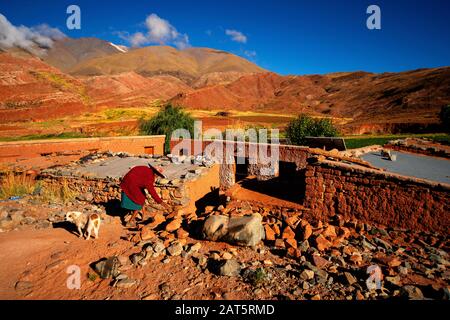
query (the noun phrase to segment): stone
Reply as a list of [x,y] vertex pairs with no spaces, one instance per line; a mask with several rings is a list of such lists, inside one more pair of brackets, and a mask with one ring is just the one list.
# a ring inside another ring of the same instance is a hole
[[[291,246],[289,246],[287,250],[287,256],[293,258],[300,258],[301,256],[301,251]],[[284,240],[287,241],[291,240],[295,241],[296,240],[290,239],[288,240]]]
[[396,267],[400,266],[402,262],[399,258],[395,257],[390,258],[387,262],[387,265],[390,267]]
[[363,294],[362,294],[360,290],[359,289],[356,293],[356,300],[365,300],[365,298]]
[[223,238],[227,234],[228,230],[229,221],[230,219],[226,216],[219,215],[215,216],[211,216],[206,219],[203,228],[203,235],[205,239],[213,241],[217,241]]
[[303,243],[302,241],[298,247],[299,250],[303,253],[305,252],[310,248],[308,240],[304,240]]
[[[379,238],[376,238],[375,236],[374,240],[376,244],[377,242],[377,244],[382,246],[383,247],[387,250],[393,249],[392,248],[392,246],[390,244],[383,240]],[[380,230],[382,229],[377,229]]]
[[265,231],[265,236],[266,240],[271,241],[275,241],[276,237],[276,233],[275,232],[268,224],[264,225]]
[[312,234],[313,232],[312,227],[309,223],[305,221],[307,223],[303,223],[303,220],[302,222],[302,233],[303,231],[302,239],[304,240],[308,240]]
[[21,211],[17,211],[12,213],[11,212],[10,217],[11,219],[14,224],[19,224],[24,218],[23,212]]
[[122,279],[116,283],[116,287],[120,288],[124,288],[125,289],[130,288],[136,285],[137,283],[137,281],[133,279]]
[[316,246],[319,251],[323,251],[326,250],[332,246],[332,243],[325,238],[321,233],[320,235],[316,237],[315,242],[316,240]]
[[155,238],[156,236],[155,232],[150,228],[146,226],[141,229],[141,231],[140,236],[143,241],[149,240]]
[[163,242],[162,241],[158,241],[154,243],[152,247],[155,252],[156,253],[160,253],[166,249],[166,248]]
[[322,235],[327,238],[333,238],[337,237],[336,231],[334,226],[330,225],[329,225],[322,231]]
[[95,264],[94,266],[94,270],[98,273],[101,278],[104,279],[115,277],[120,273],[118,269],[120,266],[120,262],[117,256],[113,256],[108,258],[103,259]]
[[295,239],[291,238],[287,239],[284,240],[284,241],[287,248],[290,248],[297,249],[297,241]]
[[300,275],[300,279],[305,280],[305,281],[313,279],[315,274],[314,275],[314,271],[307,269],[306,269],[302,271]]
[[202,247],[201,243],[198,242],[198,243],[193,244],[189,249],[188,253],[190,254],[198,252],[201,248]]
[[228,226],[228,232],[225,237],[227,241],[234,244],[246,246],[255,246],[262,241],[265,237],[265,231],[262,224],[262,218],[259,213],[255,213],[249,216],[239,217],[234,217],[230,218]]
[[86,192],[77,196],[76,199],[80,201],[88,202],[92,202],[94,200],[94,196],[92,192]]
[[320,256],[316,255],[313,255],[312,257],[314,265],[319,268],[321,269],[325,267],[329,264],[329,261]]
[[282,238],[285,239],[295,239],[295,234],[293,230],[292,231],[291,227],[287,226],[284,230],[282,234]]
[[233,258],[233,255],[232,254],[228,252],[224,252],[222,255],[222,258],[225,260],[229,260]]
[[189,236],[189,232],[188,232],[185,230],[181,228],[180,228],[176,231],[176,235],[178,239],[187,239]]
[[148,226],[149,228],[153,229],[157,227],[161,224],[166,221],[166,220],[163,214],[159,213],[158,213],[154,215],[153,220]]
[[181,226],[182,222],[182,219],[176,218],[167,224],[167,225],[165,229],[166,231],[171,232],[178,230]]
[[391,284],[395,286],[401,286],[401,280],[400,276],[396,275],[398,276],[392,277],[385,277],[385,281],[390,283]]
[[344,275],[346,279],[348,284],[351,286],[356,283],[357,283],[357,279],[350,273],[348,272],[344,272]]
[[175,242],[167,248],[169,255],[174,256],[180,256],[183,251],[183,247],[179,242]]
[[237,276],[240,274],[241,268],[240,264],[234,259],[229,259],[231,260],[227,260],[220,266],[219,270],[219,274],[222,276]]
[[138,265],[142,265],[143,260],[146,258],[146,253],[144,252],[139,252],[141,253],[136,253],[131,255],[130,257],[130,261],[131,261],[133,265],[137,266]]
[[355,265],[359,265],[361,264],[363,260],[361,254],[357,253],[354,253],[354,254],[350,256],[350,261],[352,261]]
[[411,300],[423,300],[424,298],[422,291],[418,288],[414,286],[410,285],[405,285],[407,286],[403,286],[400,291],[400,295],[405,298],[407,298]]
[[273,262],[270,260],[267,259],[263,261],[263,264],[267,266],[273,266]]
[[281,239],[276,239],[275,242],[275,247],[278,248],[282,249],[285,248],[285,242]]
[[209,258],[213,260],[219,261],[220,259],[221,261],[221,256],[216,252],[212,252],[214,253],[210,254]]

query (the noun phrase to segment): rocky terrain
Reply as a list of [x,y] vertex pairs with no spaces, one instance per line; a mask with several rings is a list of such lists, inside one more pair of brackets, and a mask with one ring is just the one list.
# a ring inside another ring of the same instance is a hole
[[[0,240],[1,272],[0,282],[2,298],[41,299],[216,299],[302,299],[323,300],[336,299],[347,300],[388,299],[449,299],[448,236],[385,228],[337,216],[328,221],[311,221],[304,218],[302,209],[274,206],[264,203],[229,199],[222,205],[209,207],[197,214],[188,214],[181,210],[170,214],[155,210],[134,229],[123,229],[120,217],[81,199],[65,204],[44,204],[32,196],[18,200],[1,202]],[[99,240],[86,241],[78,238],[71,226],[63,221],[67,210],[78,210],[86,212],[102,211],[103,222]],[[71,265],[81,266],[81,290],[69,290],[65,285],[67,277],[66,268]],[[381,288],[368,283],[368,268],[373,265],[378,266],[381,272]]]

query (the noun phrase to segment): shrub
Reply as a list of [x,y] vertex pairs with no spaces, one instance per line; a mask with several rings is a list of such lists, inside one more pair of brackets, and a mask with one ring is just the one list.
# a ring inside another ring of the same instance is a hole
[[166,135],[165,142],[165,152],[170,152],[170,141],[172,133],[177,129],[187,129],[190,133],[192,138],[194,131],[194,119],[180,107],[176,107],[168,104],[152,118],[148,120],[140,120],[140,130],[142,134],[149,135]]
[[337,130],[330,119],[315,119],[309,116],[305,115],[300,115],[299,117],[291,121],[288,125],[286,131],[286,136],[292,144],[299,145],[305,145],[305,137],[311,136],[312,137],[334,137],[338,135],[338,131]]
[[443,107],[442,107],[441,111],[439,115],[440,119],[444,129],[446,132],[450,132],[450,105],[448,105]]

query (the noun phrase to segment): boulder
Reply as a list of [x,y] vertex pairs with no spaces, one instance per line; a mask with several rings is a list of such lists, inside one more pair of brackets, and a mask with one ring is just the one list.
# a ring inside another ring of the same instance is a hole
[[228,230],[229,218],[226,216],[217,215],[219,216],[211,216],[207,218],[204,224],[203,229],[203,235],[205,239],[213,241],[217,241],[221,239],[227,234]]
[[256,246],[259,242],[265,238],[265,230],[262,224],[262,219],[261,214],[255,213],[249,216],[239,217],[234,217],[229,220],[228,228],[228,232],[225,237],[227,241],[238,245],[251,246]]

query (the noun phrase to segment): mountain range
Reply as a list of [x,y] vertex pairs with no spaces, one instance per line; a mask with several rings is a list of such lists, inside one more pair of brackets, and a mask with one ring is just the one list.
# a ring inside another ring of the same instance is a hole
[[348,125],[367,129],[369,125],[390,126],[428,126],[437,124],[440,107],[450,103],[450,67],[416,70],[398,73],[345,72],[322,75],[281,75],[265,70],[254,63],[231,53],[209,48],[189,48],[180,50],[167,46],[152,46],[141,48],[129,48],[94,38],[75,39],[65,38],[55,42],[43,55],[36,55],[18,48],[0,49],[0,123],[44,120],[91,111],[97,108],[111,108],[125,106],[144,106],[168,101],[190,109],[265,112],[294,115],[302,113],[336,118]]

